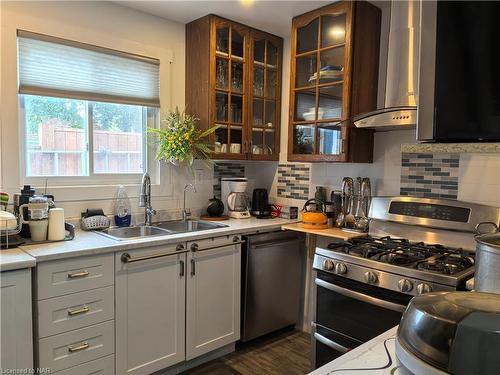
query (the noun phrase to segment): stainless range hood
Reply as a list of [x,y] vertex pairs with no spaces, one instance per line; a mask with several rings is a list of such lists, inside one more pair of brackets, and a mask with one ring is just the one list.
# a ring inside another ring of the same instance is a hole
[[420,1],[403,1],[393,0],[391,4],[390,25],[388,47],[386,83],[385,101],[384,108],[354,117],[354,125],[359,128],[374,129],[378,131],[399,130],[415,127],[418,99],[418,78],[420,11]]

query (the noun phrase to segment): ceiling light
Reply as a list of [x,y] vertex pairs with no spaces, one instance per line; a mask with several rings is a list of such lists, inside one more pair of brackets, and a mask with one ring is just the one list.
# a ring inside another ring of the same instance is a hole
[[242,5],[247,7],[252,5],[253,4],[255,0],[239,0]]

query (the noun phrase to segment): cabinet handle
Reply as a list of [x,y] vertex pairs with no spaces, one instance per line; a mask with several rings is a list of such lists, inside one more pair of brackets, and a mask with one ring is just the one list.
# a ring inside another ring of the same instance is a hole
[[183,277],[185,273],[185,264],[183,260],[180,260],[180,277]]
[[228,243],[224,243],[208,247],[203,248],[199,248],[199,245],[195,243],[194,242],[191,246],[191,251],[196,252],[210,250],[225,247],[240,244],[247,242],[243,240],[238,240]]
[[176,247],[176,251],[180,251],[184,250],[184,245],[182,244],[178,244]]
[[[158,254],[149,256],[137,257],[132,258],[129,253],[124,253],[121,257],[121,261],[124,263],[131,263],[141,261],[169,256],[174,254],[178,254],[178,252],[176,253]],[[186,252],[188,251],[183,251]]]
[[84,305],[82,305],[84,306],[78,309],[70,310],[67,311],[69,316],[72,316],[82,314],[88,312],[90,310],[88,306]]
[[72,353],[87,349],[90,345],[89,346],[88,342],[83,342],[83,343],[77,346],[69,346],[68,349],[69,352]]
[[190,260],[191,266],[191,276],[195,276],[195,260],[193,259]]
[[80,278],[85,277],[89,275],[89,271],[85,270],[82,271],[73,273],[68,273],[68,278],[72,279],[76,278]]

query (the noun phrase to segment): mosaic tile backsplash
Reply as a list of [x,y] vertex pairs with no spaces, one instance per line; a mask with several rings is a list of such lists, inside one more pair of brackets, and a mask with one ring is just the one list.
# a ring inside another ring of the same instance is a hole
[[308,200],[309,196],[310,167],[302,164],[278,164],[278,176],[277,193],[278,197]]
[[213,193],[216,197],[220,198],[221,194],[221,178],[245,177],[245,166],[241,164],[237,163],[229,163],[217,162],[214,167],[214,174]]
[[401,185],[400,190],[401,195],[431,198],[457,199],[460,157],[459,154],[404,153],[403,153],[402,154]]

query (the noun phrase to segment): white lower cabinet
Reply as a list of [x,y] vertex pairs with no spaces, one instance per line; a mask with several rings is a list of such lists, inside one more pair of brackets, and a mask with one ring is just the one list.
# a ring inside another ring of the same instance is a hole
[[185,360],[185,271],[186,251],[183,246],[175,245],[169,245],[150,248],[120,252],[115,254],[115,281],[116,361],[116,374],[150,374],[161,369],[174,365]]
[[240,238],[236,236],[224,237],[202,240],[187,244],[189,249],[196,250],[188,254],[187,296],[186,342],[187,360],[192,359],[238,340],[240,336],[240,297],[241,251]]
[[33,345],[32,322],[31,269],[23,269],[0,273],[0,334],[1,338],[0,349],[0,368],[5,371],[10,370],[15,371],[17,369],[24,370],[33,368]]

